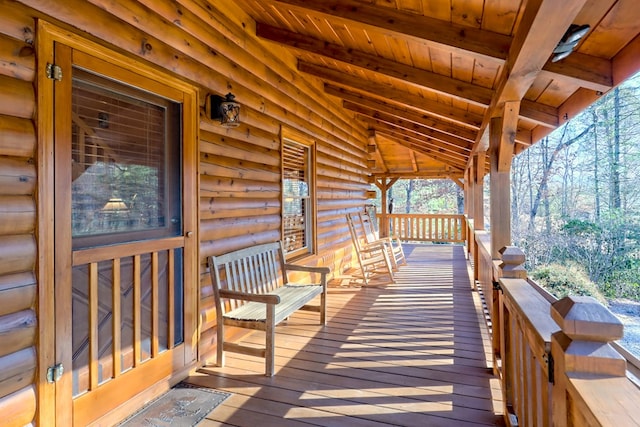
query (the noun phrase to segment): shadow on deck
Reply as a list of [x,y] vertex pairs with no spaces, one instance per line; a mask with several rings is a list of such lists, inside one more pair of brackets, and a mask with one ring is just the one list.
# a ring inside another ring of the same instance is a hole
[[[192,383],[227,391],[234,394],[201,422],[200,426],[228,425],[241,426],[380,426],[384,425],[419,426],[455,426],[502,425],[499,382],[493,376],[488,364],[490,343],[479,309],[478,295],[472,289],[468,266],[462,246],[442,245],[405,245],[408,263],[399,270],[396,283],[361,288],[333,287],[329,294],[329,323],[324,329],[317,325],[317,315],[297,313],[285,324],[278,327],[276,335],[276,375],[271,378],[263,377],[264,363],[262,359],[227,352],[227,367],[206,367],[187,380]],[[256,343],[262,343],[260,333],[252,335]]]

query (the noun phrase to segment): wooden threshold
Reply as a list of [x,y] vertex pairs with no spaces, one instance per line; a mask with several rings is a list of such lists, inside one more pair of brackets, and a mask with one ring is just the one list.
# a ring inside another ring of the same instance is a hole
[[[328,326],[320,327],[316,314],[298,312],[276,330],[276,375],[270,379],[263,375],[264,361],[254,357],[228,353],[225,367],[206,366],[189,378],[188,382],[234,393],[202,422],[199,426],[341,426],[473,426],[502,424],[502,403],[498,380],[493,376],[490,364],[490,342],[482,316],[478,296],[473,290],[463,246],[450,245],[405,245],[407,264],[396,273],[396,283],[357,288],[347,286],[330,288],[328,298]],[[263,339],[262,332],[256,332],[250,337],[258,344]]]

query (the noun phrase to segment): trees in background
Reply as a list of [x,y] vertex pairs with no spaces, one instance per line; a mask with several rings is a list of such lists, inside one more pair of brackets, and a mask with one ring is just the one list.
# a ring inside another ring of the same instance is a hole
[[626,84],[614,90],[580,115],[515,158],[512,169],[512,219],[513,243],[523,248],[527,256],[529,269],[533,271],[554,262],[574,263],[582,268],[607,296],[640,298],[640,186],[637,179],[640,169],[640,76],[635,77]]
[[[640,301],[640,74],[601,98],[583,113],[514,158],[512,165],[512,235],[514,244],[523,248],[527,256],[528,270],[547,269],[554,263],[581,269],[607,297],[629,297]],[[389,192],[388,196],[393,199],[394,213],[462,213],[463,209],[461,189],[451,180],[399,180]]]

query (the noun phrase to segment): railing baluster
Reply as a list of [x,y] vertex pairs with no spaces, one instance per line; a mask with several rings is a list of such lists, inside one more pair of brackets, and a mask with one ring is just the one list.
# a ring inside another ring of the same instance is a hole
[[467,238],[466,221],[463,215],[421,214],[389,214],[388,221],[394,233],[403,241],[441,242],[458,243],[465,243]]

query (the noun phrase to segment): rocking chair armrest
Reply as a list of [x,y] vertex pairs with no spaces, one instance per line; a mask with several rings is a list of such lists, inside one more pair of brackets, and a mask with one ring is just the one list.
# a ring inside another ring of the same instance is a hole
[[392,240],[393,241],[391,237],[381,237],[377,239],[369,242],[367,243],[370,244],[377,244],[388,245],[392,244]]
[[364,252],[368,252],[383,251],[385,250],[385,242],[379,241],[380,240],[369,243],[364,243],[360,251]]

